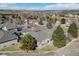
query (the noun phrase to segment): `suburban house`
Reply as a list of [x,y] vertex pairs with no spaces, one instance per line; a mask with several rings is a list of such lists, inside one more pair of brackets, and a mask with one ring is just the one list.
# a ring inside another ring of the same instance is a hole
[[[38,46],[39,47],[45,44],[53,44],[53,41],[51,39],[52,33],[53,35],[54,30],[56,30],[56,29],[60,24],[61,26],[61,21],[60,23],[61,19],[58,19],[58,20],[54,19],[54,22],[53,24],[52,22],[53,26],[52,24],[53,27],[50,29],[49,30],[46,26],[47,22],[47,20],[43,20],[44,25],[43,23],[43,25],[39,25],[38,22],[41,18],[40,18],[36,20],[28,20],[27,18],[23,19],[25,18],[22,19],[25,20],[25,23],[21,25],[16,24],[16,20],[15,22],[14,19],[12,23],[10,20],[3,23],[2,22],[0,19],[0,48],[6,47],[10,45],[13,45],[19,42],[20,35],[24,34],[23,35],[30,33],[28,34],[30,34],[36,38]],[[73,21],[72,18],[66,18],[66,23],[64,24],[68,26],[67,27],[63,27],[64,33],[67,37],[68,35],[67,31],[68,29],[68,28]],[[79,20],[76,20],[76,23],[79,27],[79,22],[78,24]],[[22,27],[22,29],[20,32],[19,27]],[[12,17],[10,13],[10,18],[8,19],[12,19]],[[27,27],[30,26],[30,28]],[[7,15],[6,13],[5,15]],[[56,20],[56,23],[55,21]]]
[[18,42],[18,37],[15,33],[17,30],[17,28],[15,24],[10,22],[11,21],[8,21],[2,24],[0,22],[0,48],[7,47],[10,45],[14,45],[15,44]]

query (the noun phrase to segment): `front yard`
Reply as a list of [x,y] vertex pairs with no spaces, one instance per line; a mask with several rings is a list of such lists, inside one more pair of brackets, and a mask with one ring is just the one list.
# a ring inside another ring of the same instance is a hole
[[[21,47],[21,44],[14,44],[16,45],[11,45],[11,46],[0,49],[0,51],[5,53],[9,51],[10,53],[14,53],[19,52],[27,53],[28,52],[23,50],[19,47]],[[35,49],[37,50],[32,51],[28,51],[30,53],[37,53],[35,54],[41,53],[39,54],[43,53],[53,51],[57,50],[57,47],[55,47],[52,45],[47,45],[47,46],[40,48]]]
[[58,49],[58,48],[53,45],[48,45],[46,46],[45,46],[41,48],[37,48],[36,51],[41,52],[45,52],[54,51]]
[[19,44],[11,45],[9,47],[5,47],[1,49],[0,50],[1,51],[19,51],[23,50],[19,47],[21,47],[21,44],[17,43]]

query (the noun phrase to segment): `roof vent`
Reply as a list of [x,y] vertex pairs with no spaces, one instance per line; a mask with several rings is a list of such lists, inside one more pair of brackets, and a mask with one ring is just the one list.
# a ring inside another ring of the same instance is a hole
[[6,27],[1,28],[5,31],[8,31]]

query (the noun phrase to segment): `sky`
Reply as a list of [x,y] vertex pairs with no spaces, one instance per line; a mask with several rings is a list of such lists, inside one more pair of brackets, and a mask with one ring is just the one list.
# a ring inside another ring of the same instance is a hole
[[70,10],[79,9],[79,4],[77,3],[0,3],[0,9],[6,9],[19,10]]

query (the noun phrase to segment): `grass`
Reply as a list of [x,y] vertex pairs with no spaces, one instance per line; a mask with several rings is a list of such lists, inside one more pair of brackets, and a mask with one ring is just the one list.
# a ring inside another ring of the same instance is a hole
[[[52,18],[62,19],[63,18],[68,18],[70,17],[63,16],[65,17],[61,16],[52,16]],[[78,15],[77,17],[74,16],[69,18],[78,19]]]
[[12,45],[8,47],[6,47],[2,49],[0,49],[1,52],[4,53],[9,53],[17,55],[21,55],[19,54],[24,55],[28,54],[33,55],[38,55],[47,53],[56,51],[58,48],[52,45],[48,45],[44,47],[40,48],[35,49],[37,50],[25,51],[20,48],[21,46],[21,44],[15,44],[17,45]]
[[8,46],[10,47],[5,47],[1,49],[0,50],[1,51],[21,51],[21,47],[20,49],[21,45],[22,44],[17,44],[13,45]]
[[[30,51],[35,53],[42,52],[53,51],[57,49],[57,47],[55,47],[52,45],[47,45],[47,46],[40,48],[35,49],[37,50],[32,51]],[[21,44],[14,44],[16,45],[11,45],[8,47],[7,47],[0,49],[0,51],[25,51],[20,48],[21,46]]]
[[47,46],[40,48],[35,49],[40,52],[51,51],[53,51],[57,49],[58,48],[53,45],[47,45]]

